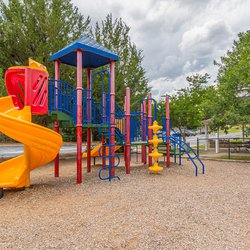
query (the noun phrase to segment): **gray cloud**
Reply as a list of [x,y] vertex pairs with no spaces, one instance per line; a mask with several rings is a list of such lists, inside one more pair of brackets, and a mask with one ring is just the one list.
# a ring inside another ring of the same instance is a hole
[[215,79],[217,70],[213,65],[213,60],[218,58],[224,54],[226,50],[232,46],[233,39],[235,39],[240,31],[244,31],[250,28],[250,17],[249,13],[250,5],[250,0],[229,0],[225,1],[213,0],[202,1],[198,0],[141,0],[137,1],[131,0],[122,1],[116,0],[98,0],[90,2],[86,0],[73,0],[74,4],[77,5],[84,15],[90,15],[94,22],[105,18],[108,13],[112,13],[114,17],[121,17],[131,28],[131,35],[132,41],[136,43],[137,47],[143,50],[144,58],[143,65],[147,72],[147,76],[150,80],[150,85],[153,86],[153,93],[158,97],[165,92],[171,93],[176,89],[186,86],[185,77],[190,74],[197,72],[206,72],[211,74]]
[[230,45],[233,35],[231,28],[226,25],[224,21],[210,21],[201,26],[195,26],[183,33],[181,44],[180,42],[179,47],[183,55],[193,57],[195,58],[208,56],[214,53],[219,50],[223,49],[229,45]]

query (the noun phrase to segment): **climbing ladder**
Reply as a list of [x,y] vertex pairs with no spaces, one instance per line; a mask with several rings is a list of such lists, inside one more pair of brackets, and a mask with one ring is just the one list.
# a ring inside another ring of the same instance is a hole
[[199,171],[198,165],[200,165],[202,170],[202,174],[204,174],[205,170],[205,167],[203,163],[192,147],[182,140],[180,138],[172,136],[168,136],[170,137],[166,137],[166,139],[171,141],[172,142],[176,144],[187,154],[188,158],[188,160],[191,160],[195,168],[195,175],[198,176],[198,169]]
[[[118,167],[120,163],[120,157],[115,153],[116,154],[111,154],[111,148],[117,146],[117,144],[112,144],[110,143],[110,139],[112,135],[110,131],[110,124],[106,124],[109,126],[106,128],[101,126],[97,128],[100,135],[104,136],[106,138],[106,142],[107,144],[101,146],[98,151],[98,155],[103,159],[103,158],[108,159],[108,165],[107,165],[104,167],[100,168],[99,173],[99,178],[102,180],[107,180],[111,181],[112,179],[116,179],[120,180],[119,176],[112,176],[112,169]],[[116,159],[116,162],[114,166],[111,165],[111,159],[114,158]],[[108,176],[104,177],[102,175],[103,171],[108,171]],[[108,146],[108,154],[106,154],[106,149]],[[103,156],[103,148],[105,153]],[[114,130],[117,131],[117,128]]]

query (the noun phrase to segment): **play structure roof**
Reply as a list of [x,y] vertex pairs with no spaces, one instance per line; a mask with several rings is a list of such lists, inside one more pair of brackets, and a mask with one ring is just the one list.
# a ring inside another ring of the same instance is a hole
[[82,67],[85,68],[97,68],[99,67],[110,63],[110,59],[115,61],[119,60],[119,57],[108,49],[91,38],[87,36],[82,36],[64,48],[52,55],[51,58],[52,61],[59,59],[61,63],[73,66],[77,66],[77,50],[82,50],[83,54],[82,59]]

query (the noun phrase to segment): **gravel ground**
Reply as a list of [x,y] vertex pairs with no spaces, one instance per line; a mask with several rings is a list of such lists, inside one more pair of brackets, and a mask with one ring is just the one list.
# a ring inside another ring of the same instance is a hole
[[193,169],[188,161],[184,160],[184,167],[174,166],[159,175],[148,174],[146,167],[133,167],[130,175],[125,175],[123,168],[116,171],[121,176],[121,181],[105,182],[98,179],[98,168],[94,167],[92,173],[84,174],[84,185],[76,185],[75,171],[76,167],[75,161],[71,160],[61,161],[61,177],[57,179],[53,178],[53,165],[51,164],[36,170],[32,174],[32,187],[24,191],[5,191],[5,197],[0,200],[0,249],[142,249],[250,249],[249,233],[250,225],[250,184],[249,180],[250,172],[249,163],[236,163],[205,161],[206,169],[206,175],[195,177]]

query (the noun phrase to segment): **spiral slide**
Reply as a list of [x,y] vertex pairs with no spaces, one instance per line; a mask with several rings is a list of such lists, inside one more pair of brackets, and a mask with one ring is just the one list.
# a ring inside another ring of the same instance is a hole
[[0,164],[0,188],[21,188],[30,186],[30,171],[38,167],[48,163],[54,159],[59,151],[62,144],[62,137],[57,133],[49,129],[31,122],[31,108],[26,105],[23,109],[19,110],[14,106],[11,95],[10,96],[0,98],[0,132],[17,141],[24,144],[24,154],[15,158],[6,161]]

